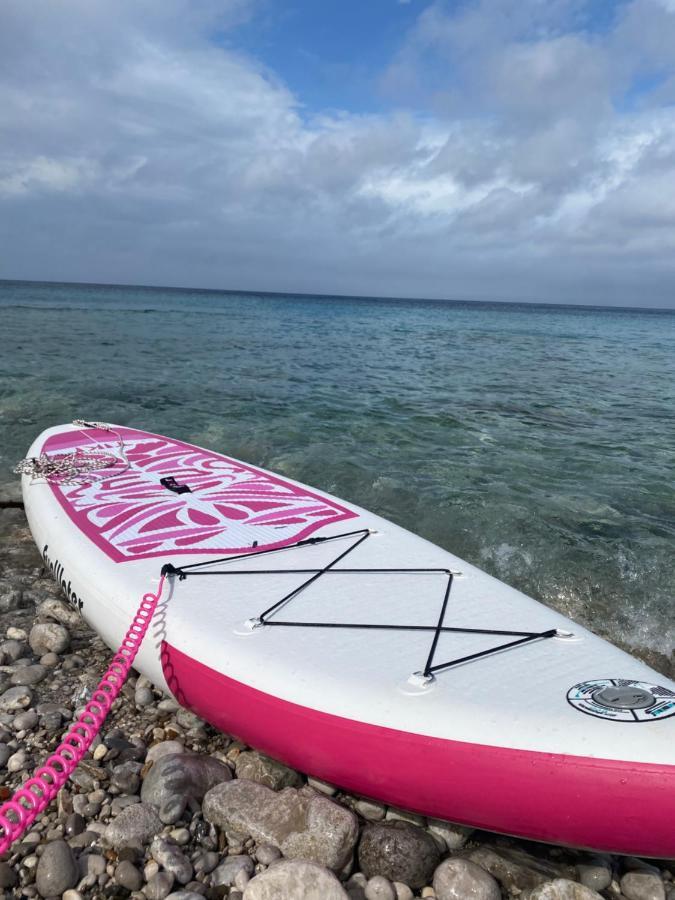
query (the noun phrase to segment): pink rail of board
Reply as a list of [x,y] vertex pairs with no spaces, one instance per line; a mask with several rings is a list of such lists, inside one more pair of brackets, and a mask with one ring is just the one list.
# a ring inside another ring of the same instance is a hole
[[162,645],[162,664],[166,680],[178,701],[226,732],[292,766],[359,795],[376,797],[396,806],[451,821],[537,840],[642,856],[671,857],[675,854],[672,791],[675,774],[674,765],[649,764],[516,749],[429,737],[341,717],[293,703],[255,689],[201,663],[168,643]]
[[[115,562],[187,553],[230,554],[245,552],[255,546],[259,549],[276,549],[306,538],[319,528],[354,517],[356,514],[332,500],[244,463],[182,442],[128,428],[118,428],[130,466],[117,465],[96,473],[84,483],[68,484],[49,483],[57,499],[78,528]],[[62,432],[47,439],[41,451],[49,455],[65,454],[78,448],[105,451],[115,456],[119,448],[118,440],[107,431],[95,429]],[[164,488],[159,479],[171,476],[191,490],[180,495]]]

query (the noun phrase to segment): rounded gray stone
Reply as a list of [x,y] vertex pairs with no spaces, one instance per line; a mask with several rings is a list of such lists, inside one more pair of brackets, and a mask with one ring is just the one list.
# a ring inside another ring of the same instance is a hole
[[243,900],[309,900],[349,900],[349,896],[333,873],[320,865],[303,860],[283,860],[273,866],[249,881],[244,891]]
[[228,857],[213,871],[212,878],[212,883],[217,886],[225,886],[230,887],[234,886],[237,876],[241,872],[245,872],[249,877],[253,875],[255,868],[254,863],[250,856],[246,855],[234,855]]
[[116,849],[126,846],[147,843],[162,830],[162,823],[154,807],[146,803],[139,803],[125,807],[113,821],[108,825],[104,834],[106,842]]
[[366,900],[396,900],[396,892],[391,882],[382,876],[377,875],[370,879],[367,883],[364,892]]
[[53,622],[37,623],[32,628],[29,637],[29,643],[36,656],[40,657],[50,652],[59,654],[64,652],[68,647],[70,643],[70,636],[68,631],[63,625]]
[[144,780],[141,790],[141,797],[144,802],[151,804],[158,809],[161,820],[167,824],[172,824],[178,820],[190,801],[201,802],[205,794],[213,787],[232,778],[232,774],[228,766],[209,756],[184,753],[161,756],[156,760]]
[[665,900],[665,887],[660,877],[652,872],[642,871],[632,871],[625,874],[621,879],[620,883],[621,891],[628,900]]
[[33,700],[33,694],[29,686],[15,686],[7,689],[0,697],[0,711],[8,712],[12,712],[24,709],[30,706]]
[[133,892],[141,889],[144,880],[141,873],[135,865],[130,860],[124,860],[117,865],[114,875],[114,879],[117,884]]
[[45,898],[59,896],[69,889],[75,887],[79,879],[79,869],[73,852],[66,842],[62,840],[57,840],[47,844],[37,864],[35,882],[38,893]]
[[33,729],[38,723],[38,715],[35,709],[29,709],[16,715],[12,723],[12,726],[15,731],[20,731]]
[[160,837],[155,837],[151,845],[150,849],[151,857],[167,870],[181,884],[186,884],[193,878],[193,866],[178,845]]
[[282,854],[278,847],[270,844],[260,844],[256,850],[256,857],[259,862],[264,865],[268,865],[280,858]]
[[392,883],[396,893],[396,900],[413,900],[413,893],[409,886],[399,882]]
[[396,821],[371,824],[364,829],[358,849],[358,856],[361,868],[368,878],[379,874],[393,881],[399,881],[416,889],[429,884],[433,874],[440,861],[440,853],[434,839],[422,829],[405,821]]
[[433,887],[438,900],[464,900],[468,898],[475,900],[500,900],[501,892],[498,882],[492,876],[479,866],[469,860],[460,858],[455,858],[447,860],[437,867],[433,876]]
[[610,866],[600,860],[596,862],[590,862],[577,865],[577,876],[580,883],[587,887],[599,892],[606,889],[611,884],[612,878],[612,872]]
[[16,669],[12,675],[10,680],[12,685],[20,686],[25,685],[32,685],[40,683],[47,676],[47,668],[39,664],[23,666]]
[[173,875],[167,872],[158,872],[149,879],[144,889],[147,900],[163,900],[170,894],[174,881]]

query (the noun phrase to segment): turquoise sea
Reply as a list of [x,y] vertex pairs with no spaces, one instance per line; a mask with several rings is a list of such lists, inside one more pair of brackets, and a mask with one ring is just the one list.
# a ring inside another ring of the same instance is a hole
[[10,282],[0,282],[3,349],[0,370],[0,484],[12,479],[11,469],[43,427],[81,417],[126,424],[172,435],[243,458],[352,500],[434,541],[615,641],[645,652],[673,653],[675,614],[675,312],[612,308],[248,294],[153,288]]

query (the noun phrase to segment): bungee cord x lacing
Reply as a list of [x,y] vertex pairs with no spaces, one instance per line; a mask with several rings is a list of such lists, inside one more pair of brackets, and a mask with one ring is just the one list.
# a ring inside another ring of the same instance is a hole
[[[435,674],[444,670],[538,640],[555,637],[559,633],[555,628],[537,632],[448,626],[445,621],[454,577],[461,574],[446,568],[410,567],[384,568],[336,568],[337,564],[351,553],[374,533],[368,528],[329,536],[308,538],[282,548],[252,549],[244,554],[180,566],[165,564],[162,573],[183,580],[191,576],[258,576],[288,574],[303,574],[308,576],[302,583],[255,617],[248,620],[249,627],[255,629],[263,626],[404,631],[431,633],[431,642],[424,667],[410,676],[415,682],[428,683],[434,680]],[[395,624],[391,623],[306,621],[281,619],[274,616],[301,593],[324,576],[354,576],[375,574],[428,574],[437,575],[445,579],[439,615],[435,624]],[[208,569],[209,566],[275,553],[279,553],[309,545],[324,543],[347,538],[353,539],[351,544],[323,567],[294,569]],[[445,633],[505,637],[513,638],[493,647],[442,662],[435,661],[440,636]]]

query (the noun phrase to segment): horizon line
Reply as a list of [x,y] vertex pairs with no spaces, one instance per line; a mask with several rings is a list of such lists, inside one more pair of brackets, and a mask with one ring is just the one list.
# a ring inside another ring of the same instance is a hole
[[153,284],[118,282],[60,281],[37,279],[0,278],[0,284],[27,284],[84,287],[115,288],[139,288],[149,290],[254,296],[311,298],[321,299],[409,302],[444,304],[469,304],[482,305],[547,307],[561,309],[583,309],[665,313],[675,313],[675,307],[661,306],[647,307],[607,304],[560,302],[533,300],[521,300],[417,297],[407,296],[323,293],[303,291],[279,291],[231,288],[212,288]]

